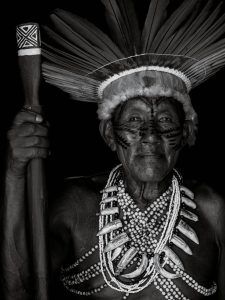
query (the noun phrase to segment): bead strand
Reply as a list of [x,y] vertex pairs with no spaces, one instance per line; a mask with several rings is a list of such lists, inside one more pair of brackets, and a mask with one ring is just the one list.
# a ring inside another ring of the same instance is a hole
[[217,286],[215,282],[213,282],[212,286],[209,288],[207,288],[199,284],[189,275],[181,269],[176,265],[170,261],[169,264],[173,271],[181,276],[182,280],[184,280],[187,285],[188,285],[199,293],[205,296],[210,296],[217,292]]
[[100,286],[95,288],[88,291],[82,291],[75,289],[67,287],[69,286],[64,285],[66,289],[72,293],[74,293],[81,296],[90,296],[97,293],[101,292],[105,287],[106,289],[108,285],[105,283],[101,285]]
[[167,279],[158,274],[155,279],[154,282],[154,284],[157,290],[159,290],[166,300],[176,300],[174,299],[181,300],[190,300],[185,296],[183,295],[179,289],[173,282],[171,279]]
[[[103,236],[99,235],[99,250],[101,266],[102,274],[104,279],[111,288],[116,290],[130,294],[131,293],[136,293],[144,289],[153,282],[154,279],[157,274],[152,258],[149,260],[149,264],[146,270],[146,274],[135,284],[126,284],[119,280],[114,276],[114,268],[113,264],[111,260],[111,252],[104,253],[104,249],[107,244],[114,237],[112,232]],[[179,185],[175,175],[172,181],[173,193],[169,200],[169,208],[162,234],[153,253],[160,253],[163,249],[166,244],[169,240],[170,234],[173,230],[177,219],[180,206],[180,196]],[[112,171],[109,177],[105,190],[110,190],[110,186],[114,187],[116,184],[117,188],[117,201],[119,198],[118,194],[121,194],[121,183],[118,179],[121,177],[120,172],[120,166]],[[99,216],[99,229],[102,229],[109,221],[108,216]],[[133,201],[130,197],[126,195],[127,201],[122,204],[124,205]],[[104,209],[104,205],[102,203],[100,209]],[[111,195],[105,194],[103,198]]]
[[123,230],[127,232],[131,240],[131,246],[133,246],[143,253],[145,252],[149,254],[153,253],[156,247],[157,243],[157,237],[162,231],[165,225],[166,220],[167,216],[166,212],[170,198],[171,191],[171,187],[162,195],[158,198],[143,212],[140,210],[130,196],[125,192],[125,188],[122,180],[120,180],[118,186],[118,191],[117,195],[118,203],[121,208],[123,212],[123,220],[124,226]]
[[62,276],[61,281],[66,283],[68,285],[76,285],[88,280],[97,276],[101,273],[100,262],[97,263],[91,266],[87,269],[77,274],[65,276]]
[[76,261],[71,265],[67,267],[61,267],[61,271],[64,272],[68,272],[75,268],[79,265],[84,261],[98,249],[98,244],[97,244],[93,247],[83,255]]

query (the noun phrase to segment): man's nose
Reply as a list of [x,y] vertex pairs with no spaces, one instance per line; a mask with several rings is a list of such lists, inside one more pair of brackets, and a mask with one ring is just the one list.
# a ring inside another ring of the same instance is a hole
[[150,121],[141,128],[140,134],[142,139],[142,143],[158,143],[159,141],[159,134],[157,130],[156,125],[153,121]]

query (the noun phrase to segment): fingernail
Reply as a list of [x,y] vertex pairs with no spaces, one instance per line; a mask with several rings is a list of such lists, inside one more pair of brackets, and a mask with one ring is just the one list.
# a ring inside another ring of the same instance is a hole
[[37,122],[42,122],[43,120],[42,116],[40,115],[36,115],[35,120]]

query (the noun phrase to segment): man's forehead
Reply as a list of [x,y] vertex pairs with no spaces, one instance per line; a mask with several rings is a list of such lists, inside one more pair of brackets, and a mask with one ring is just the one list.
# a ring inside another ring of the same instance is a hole
[[176,100],[172,99],[174,98],[164,97],[138,97],[130,99],[124,103],[124,109],[128,110],[131,109],[137,108],[149,109],[157,108],[159,109],[168,107],[169,108],[173,108],[179,105]]
[[142,96],[138,97],[132,98],[120,104],[115,110],[113,116],[114,121],[118,121],[125,116],[136,112],[144,114],[148,114],[163,113],[168,112],[172,114],[177,116],[179,118],[183,119],[183,115],[184,113],[182,105],[176,100],[174,98],[168,97],[143,97]]

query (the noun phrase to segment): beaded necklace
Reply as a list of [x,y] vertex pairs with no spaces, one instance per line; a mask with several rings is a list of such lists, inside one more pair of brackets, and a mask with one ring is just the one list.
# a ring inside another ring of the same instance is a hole
[[[194,230],[184,220],[179,220],[181,215],[182,218],[197,222],[199,217],[188,209],[194,210],[196,206],[193,193],[188,189],[179,184],[180,178],[176,170],[174,174],[171,187],[142,212],[126,192],[121,174],[121,166],[117,166],[111,173],[104,191],[100,205],[99,228],[99,245],[96,245],[73,264],[66,268],[62,268],[62,275],[61,279],[64,285],[70,292],[85,296],[93,295],[100,292],[108,286],[123,293],[122,299],[126,299],[132,293],[138,293],[152,283],[158,291],[159,290],[166,300],[178,299],[189,300],[179,289],[176,285],[173,279],[180,277],[185,283],[199,293],[205,296],[210,296],[216,292],[217,287],[214,282],[209,289],[200,285],[190,276],[185,271],[182,263],[178,256],[168,247],[172,243],[191,256],[191,250],[184,240],[177,235],[177,231],[181,232],[194,243],[198,244],[198,238]],[[73,274],[73,270],[85,260],[89,256],[93,254],[99,247],[100,262],[77,274]],[[101,273],[104,277],[105,283],[100,286],[88,291],[80,291],[73,287],[100,275]],[[166,264],[170,267],[173,273],[169,272],[164,268]],[[127,272],[128,267],[137,268],[128,274]]]
[[[179,184],[180,176],[175,169],[171,187],[168,191],[150,205],[145,212],[141,212],[132,199],[125,191],[124,185],[121,177],[120,166],[118,166],[111,172],[106,186],[104,190],[100,210],[101,214],[99,218],[99,249],[102,274],[108,286],[118,291],[125,293],[122,299],[126,299],[131,293],[137,293],[153,283],[160,292],[164,295],[166,299],[187,299],[176,286],[172,280],[179,277],[199,293],[208,296],[214,294],[216,290],[215,282],[210,289],[201,286],[193,279],[190,285],[190,275],[185,273],[183,265],[180,259],[169,247],[171,243],[178,247],[186,253],[192,255],[191,249],[185,241],[176,234],[179,231],[192,241],[197,244],[199,243],[196,232],[184,221],[179,219],[181,215],[185,218],[195,222],[199,219],[194,213],[184,208],[195,209],[194,195],[190,190]],[[140,260],[136,270],[130,273],[123,273],[134,258],[139,256]],[[117,206],[123,211],[122,222],[120,221]],[[166,280],[170,292],[166,294],[163,287]],[[164,268],[167,263],[172,268],[173,273],[169,272]],[[124,282],[123,278],[128,278],[133,279],[128,283]]]
[[[117,220],[119,220],[116,215],[103,215],[105,214],[99,216],[99,250],[102,274],[107,284],[114,289],[128,294],[140,292],[142,290],[152,283],[157,274],[153,258],[146,260],[145,269],[142,273],[142,277],[135,283],[127,284],[123,282],[114,275],[119,275],[138,252],[138,250],[134,247],[129,248],[117,265],[116,273],[111,259],[112,251],[126,243],[129,242],[130,238],[125,232],[120,236],[114,236],[114,231],[118,227],[122,227],[122,223]],[[174,176],[172,182],[172,193],[171,200],[169,204],[168,214],[166,219],[165,224],[158,242],[154,248],[154,254],[161,253],[165,245],[170,241],[176,222],[180,207],[180,197],[178,179]],[[112,208],[114,199],[111,202],[106,199],[112,199],[115,192],[118,192],[118,179],[120,176],[120,165],[111,172],[105,189],[104,189],[101,206],[101,212],[108,208]],[[142,258],[146,257],[146,253],[141,252]]]
[[157,243],[157,237],[162,231],[165,225],[170,196],[172,191],[171,187],[162,195],[154,201],[151,205],[146,208],[144,212],[140,210],[130,196],[125,192],[125,188],[122,180],[120,180],[118,186],[118,190],[117,194],[118,204],[121,209],[123,213],[123,218],[122,216],[124,226],[123,230],[128,232],[131,240],[130,245],[134,247],[143,253],[145,252],[149,254],[153,252],[156,247]]

